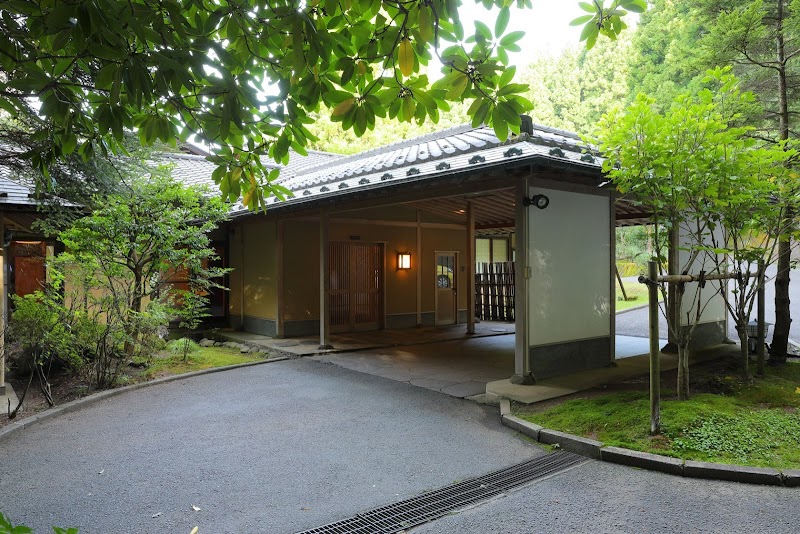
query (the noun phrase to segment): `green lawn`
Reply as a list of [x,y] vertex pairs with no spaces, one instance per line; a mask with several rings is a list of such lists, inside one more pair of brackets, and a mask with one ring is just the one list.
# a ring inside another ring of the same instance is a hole
[[707,389],[720,392],[697,394],[687,401],[680,402],[665,395],[662,404],[663,435],[653,437],[649,435],[649,395],[647,391],[618,393],[592,398],[570,400],[551,408],[538,411],[535,406],[515,406],[516,415],[545,427],[596,439],[610,445],[686,459],[778,468],[800,469],[800,363],[788,363],[784,368],[768,370],[768,375],[749,386],[741,385],[735,377],[710,375],[705,378]]
[[242,354],[239,350],[223,347],[200,347],[194,352],[190,353],[185,362],[182,355],[165,352],[159,357],[154,358],[152,364],[145,370],[143,377],[148,380],[162,376],[179,374],[206,369],[263,360],[265,355],[257,353]]
[[646,285],[635,282],[624,282],[626,294],[630,300],[623,300],[622,292],[619,287],[619,283],[617,281],[615,286],[617,299],[616,302],[616,310],[617,312],[637,306],[643,305],[648,303],[648,294]]

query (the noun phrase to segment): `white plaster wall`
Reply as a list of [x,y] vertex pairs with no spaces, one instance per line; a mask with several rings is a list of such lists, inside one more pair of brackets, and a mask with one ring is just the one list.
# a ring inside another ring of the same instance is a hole
[[610,206],[608,197],[536,188],[531,188],[528,195],[544,194],[550,198],[550,205],[544,210],[529,206],[529,223],[528,262],[530,273],[528,303],[529,345],[536,346],[573,341],[610,335],[611,290],[610,285]]
[[[719,281],[708,281],[699,296],[699,301],[696,295],[699,283],[687,283],[682,303],[681,321],[683,326],[688,326],[690,322],[687,317],[695,317],[695,306],[699,305],[703,309],[698,324],[725,321],[727,316],[727,310],[725,306],[724,297],[719,292]],[[682,227],[679,236],[681,249],[679,253],[679,257],[681,272],[685,270],[691,255],[691,248],[696,245],[696,239],[689,239],[690,232],[686,227]],[[698,274],[702,271],[711,272],[715,270],[715,265],[709,252],[701,251],[698,257],[688,269],[688,274]],[[703,240],[705,245],[709,246],[713,244],[710,235],[706,235]],[[717,228],[717,243],[724,242],[721,236],[721,230]]]

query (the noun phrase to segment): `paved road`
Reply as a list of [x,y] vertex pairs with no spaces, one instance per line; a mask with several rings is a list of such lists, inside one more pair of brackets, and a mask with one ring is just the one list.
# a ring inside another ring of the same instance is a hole
[[796,488],[779,488],[690,479],[591,461],[547,480],[530,485],[499,498],[455,515],[448,516],[413,530],[413,534],[463,534],[468,533],[495,534],[521,534],[561,532],[580,533],[794,533],[800,523],[800,491]]
[[52,524],[81,527],[81,533],[187,533],[197,524],[205,534],[285,533],[314,527],[364,510],[544,454],[541,450],[499,424],[497,410],[428,390],[310,360],[292,360],[183,380],[127,393],[81,411],[46,422],[0,441],[0,511],[45,533]]
[[[0,510],[45,532],[53,524],[79,526],[82,533],[186,533],[197,524],[205,534],[289,533],[319,525],[543,454],[541,449],[499,425],[497,410],[420,388],[310,360],[294,360],[189,379],[127,393],[81,411],[43,423],[1,441]],[[797,490],[685,479],[590,461],[574,469],[462,513],[420,528],[421,532],[676,531],[794,531],[800,522]]]
[[[643,337],[648,337],[648,310],[644,308],[618,314],[616,318],[616,334]],[[790,311],[793,319],[790,329],[790,339],[800,342],[800,269],[793,269],[790,275]],[[767,269],[768,281],[765,294],[765,316],[767,322],[774,323],[774,277],[777,271],[774,266]],[[738,339],[732,318],[729,322],[729,337],[734,340]],[[667,328],[663,315],[660,319],[660,327],[661,337],[666,337]],[[766,341],[771,342],[772,332],[771,329]],[[755,318],[755,308],[751,317]]]

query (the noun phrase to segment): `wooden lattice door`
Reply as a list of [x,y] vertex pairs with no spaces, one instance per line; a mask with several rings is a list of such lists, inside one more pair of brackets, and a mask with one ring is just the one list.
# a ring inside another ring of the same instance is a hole
[[330,281],[329,290],[330,324],[332,332],[376,330],[383,327],[383,284],[384,272],[383,244],[344,242],[330,244],[329,255],[329,273]]
[[24,241],[14,241],[11,245],[11,250],[13,274],[13,294],[23,296],[42,289],[46,278],[46,243],[39,241],[32,242]]

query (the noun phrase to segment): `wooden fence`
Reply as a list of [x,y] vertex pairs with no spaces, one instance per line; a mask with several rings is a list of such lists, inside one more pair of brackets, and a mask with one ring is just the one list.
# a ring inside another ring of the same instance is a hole
[[515,286],[514,271],[514,262],[499,262],[495,263],[476,263],[475,286],[476,291],[475,300],[475,316],[481,320],[514,321],[514,290]]

